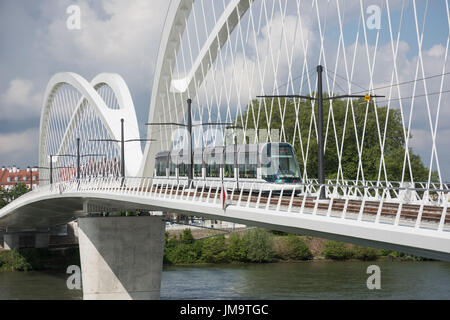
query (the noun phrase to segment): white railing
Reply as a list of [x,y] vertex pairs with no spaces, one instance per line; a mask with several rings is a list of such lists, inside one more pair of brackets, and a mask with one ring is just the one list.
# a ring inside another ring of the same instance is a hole
[[[450,190],[450,183],[446,182],[441,183],[439,182],[426,182],[418,181],[414,182],[404,181],[405,182],[397,181],[359,180],[344,180],[330,179],[326,179],[326,184],[332,185],[357,186],[384,187],[394,188],[398,188],[405,187],[403,188],[424,189],[441,189]],[[318,179],[312,178],[305,179],[305,183],[310,184],[319,184]]]
[[[226,193],[225,202],[225,207],[252,208],[302,214],[318,215],[378,223],[389,223],[395,225],[408,225],[416,228],[425,227],[442,231],[448,226],[447,210],[449,199],[449,189],[410,188],[406,187],[349,184],[351,185],[333,184],[320,185],[315,183],[302,183],[290,185],[257,182],[251,183],[245,183],[219,179],[211,180],[192,180],[189,185],[187,179],[165,178],[133,177],[122,178],[114,177],[103,177],[66,181],[44,186],[32,192],[28,196],[41,192],[56,194],[79,192],[119,194],[126,196],[185,201],[203,203],[221,207],[224,203],[222,193],[224,189]],[[325,189],[326,199],[320,199],[320,190]]]

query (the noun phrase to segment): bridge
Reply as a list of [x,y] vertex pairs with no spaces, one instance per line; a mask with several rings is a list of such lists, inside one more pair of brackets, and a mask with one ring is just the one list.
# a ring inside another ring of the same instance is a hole
[[[130,93],[123,79],[117,74],[100,74],[90,82],[75,73],[57,73],[48,82],[41,115],[39,157],[40,173],[40,187],[22,196],[0,210],[0,227],[6,231],[5,240],[11,248],[17,245],[20,230],[40,231],[78,219],[80,231],[80,253],[84,299],[159,298],[164,237],[164,213],[173,212],[393,250],[450,262],[450,239],[449,188],[439,161],[439,120],[444,109],[450,26],[449,1],[441,1],[446,33],[446,47],[430,52],[423,47],[429,0],[424,7],[415,2],[398,7],[386,1],[380,9],[387,17],[386,28],[373,29],[367,22],[366,6],[361,0],[346,6],[337,0],[323,6],[317,1],[284,0],[272,1],[232,0],[223,4],[207,1],[178,0],[171,2],[162,34],[151,97],[147,140],[143,153],[140,144],[139,124]],[[228,145],[227,133],[241,145],[282,141],[293,145],[299,159],[300,182],[289,184],[260,180],[261,163],[255,163],[253,179],[250,163],[234,159],[231,172],[226,173],[224,162],[212,161],[202,154],[199,162],[188,163],[188,173],[177,161],[164,167],[165,176],[156,175],[155,159],[159,151],[174,150],[177,144],[192,152],[193,145],[203,150],[219,145]],[[401,66],[408,57],[399,57],[399,49],[403,44],[404,18],[416,27],[416,58],[409,60],[413,78],[404,79]],[[413,145],[416,131],[428,140],[425,165],[420,177]],[[315,64],[323,65],[327,105],[319,106],[315,99],[320,77],[314,72]],[[335,159],[335,172],[327,172],[328,179],[311,169],[316,161]],[[125,210],[151,211],[151,216],[133,217],[100,217],[94,213],[112,213]],[[193,116],[195,129],[188,138],[173,124],[187,124]],[[187,114],[187,99],[193,99],[193,114]],[[353,100],[362,89],[368,100]],[[329,41],[330,25],[334,26],[334,44]],[[355,152],[350,158],[344,151],[354,146]],[[196,163],[202,169],[194,176]],[[224,134],[224,123],[231,128]],[[391,141],[396,141],[396,149],[391,148]],[[399,127],[390,131],[394,121]],[[259,95],[275,97],[255,99]],[[377,154],[367,162],[368,154]],[[355,166],[346,168],[353,159]],[[384,42],[378,47],[380,36]]]

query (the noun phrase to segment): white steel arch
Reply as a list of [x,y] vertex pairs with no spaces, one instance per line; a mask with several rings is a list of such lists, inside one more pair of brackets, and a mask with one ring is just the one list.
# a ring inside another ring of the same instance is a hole
[[[172,0],[169,6],[161,38],[158,54],[153,83],[152,91],[149,114],[149,121],[151,122],[158,117],[159,114],[165,112],[162,100],[171,98],[166,92],[167,86],[171,86],[171,75],[180,43],[180,39],[185,29],[187,20],[192,8],[193,0]],[[144,152],[143,162],[140,170],[141,176],[149,175],[153,175],[154,157],[158,151],[156,146],[159,145],[163,138],[162,130],[149,126],[147,133],[147,139],[154,139],[160,141],[155,143],[147,142]],[[181,116],[184,109],[180,108],[172,111]],[[167,129],[165,129],[165,137],[167,137]],[[169,135],[171,130],[169,129]]]
[[[208,37],[189,72],[183,79],[172,79],[172,73],[176,57],[186,25],[187,20],[191,12],[193,0],[180,0],[172,2],[167,15],[158,55],[149,114],[149,122],[155,122],[159,114],[166,112],[170,113],[181,120],[186,108],[186,99],[196,97],[196,87],[201,85],[206,75],[234,29],[240,21],[241,17],[245,14],[254,0],[234,0],[230,1]],[[147,143],[144,153],[144,162],[142,166],[142,176],[153,174],[154,156],[160,149],[161,143]],[[162,129],[149,127],[147,138],[157,140],[170,139],[173,129],[169,128]],[[180,93],[181,97],[171,96],[173,92]],[[174,103],[164,102],[172,99]],[[169,105],[170,110],[164,107]]]
[[[124,119],[125,126],[124,136],[125,140],[134,139],[139,139],[138,125],[133,103],[128,89],[123,79],[117,74],[102,73],[95,77],[90,84],[82,77],[74,73],[58,73],[51,78],[47,86],[41,118],[40,132],[39,161],[39,167],[48,167],[47,140],[49,132],[49,124],[53,100],[59,88],[65,84],[69,85],[79,92],[81,97],[75,107],[66,128],[62,128],[64,132],[56,154],[64,154],[67,150],[68,144],[73,142],[71,136],[76,128],[83,119],[79,116],[83,113],[87,103],[92,107],[94,112],[99,118],[107,131],[109,137],[90,137],[93,139],[108,139],[121,140],[121,119]],[[142,153],[139,141],[134,141],[127,144],[125,148],[126,154],[125,168],[127,175],[135,176],[139,168],[142,157]],[[113,92],[120,108],[115,110],[108,107],[105,102],[95,90],[104,85],[109,86]],[[120,151],[120,143],[113,143],[114,147]],[[58,110],[53,110],[53,112],[58,112]]]

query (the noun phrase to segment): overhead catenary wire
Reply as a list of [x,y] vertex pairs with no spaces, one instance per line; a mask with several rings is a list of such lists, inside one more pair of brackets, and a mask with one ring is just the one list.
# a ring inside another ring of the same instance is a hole
[[430,96],[442,94],[446,93],[450,93],[450,90],[444,90],[446,91],[442,91],[430,93],[417,95],[405,97],[392,99],[378,100],[377,101],[378,103],[382,102],[395,101],[411,99],[416,98]]
[[[414,80],[410,80],[390,85],[383,86],[374,88],[369,90],[354,82],[349,81],[350,83],[355,85],[362,89],[363,89],[363,91],[353,92],[353,94],[368,93],[366,92],[372,91],[385,89],[413,83],[420,81],[427,80],[448,75],[450,74],[450,72],[446,72],[446,73],[435,74],[427,77],[419,78]],[[332,71],[327,69],[330,72],[336,74],[336,76],[348,81],[346,78]]]

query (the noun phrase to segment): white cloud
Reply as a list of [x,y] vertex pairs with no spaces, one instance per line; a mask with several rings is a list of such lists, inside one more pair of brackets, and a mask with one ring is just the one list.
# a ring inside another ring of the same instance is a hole
[[51,23],[43,28],[39,38],[43,52],[51,59],[67,67],[72,67],[83,75],[107,71],[122,74],[128,81],[130,86],[136,85],[150,90],[150,81],[153,70],[153,64],[156,58],[159,41],[168,5],[167,1],[160,0],[156,1],[140,0],[131,1],[109,0],[103,0],[99,5],[100,9],[94,8],[90,2],[83,0],[75,2],[81,9],[81,30],[70,30],[65,26],[68,15],[62,14],[52,16]]
[[32,81],[26,79],[16,78],[10,82],[7,90],[1,96],[0,112],[2,117],[10,120],[13,119],[17,119],[24,120],[22,119],[38,116],[41,108],[42,100],[42,96],[40,93],[36,93],[34,89],[34,85]]
[[427,55],[431,57],[435,57],[438,58],[442,57],[445,53],[445,49],[443,45],[442,44],[438,44],[436,45],[435,45],[431,48],[428,50]]
[[28,165],[36,165],[37,161],[38,153],[38,129],[28,129],[24,131],[17,133],[0,134],[0,145],[2,146],[0,149],[0,158],[3,162],[6,158],[9,163],[4,163],[5,166],[19,163],[23,163],[23,160],[26,159]]
[[[413,137],[410,141],[410,145],[413,149],[414,153],[420,153],[423,163],[428,167],[430,167],[431,163],[432,146],[433,142],[432,137],[430,130],[416,129],[411,131]],[[446,138],[450,136],[450,129],[444,129],[439,132],[436,138],[435,144],[440,167],[441,173],[443,180],[448,181],[448,177],[450,176],[450,169],[448,165],[450,161],[450,150],[448,147],[448,139]],[[434,170],[438,170],[437,165],[436,158],[434,154],[433,158],[432,169]]]

